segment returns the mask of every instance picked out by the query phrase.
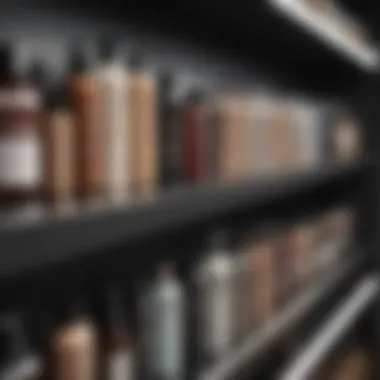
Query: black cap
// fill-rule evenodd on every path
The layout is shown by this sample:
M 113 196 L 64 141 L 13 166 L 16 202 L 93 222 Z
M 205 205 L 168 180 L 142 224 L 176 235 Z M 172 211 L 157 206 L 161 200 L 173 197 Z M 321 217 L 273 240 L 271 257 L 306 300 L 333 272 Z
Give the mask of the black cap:
M 48 81 L 46 66 L 45 62 L 38 60 L 36 60 L 32 62 L 27 71 L 27 79 L 32 83 L 37 86 L 37 87 L 42 88 L 46 86 Z
M 0 73 L 1 75 L 6 74 L 8 74 L 12 72 L 13 60 L 13 53 L 10 44 L 4 41 L 3 41 L 1 42 L 0 43 Z
M 89 52 L 81 46 L 74 44 L 71 50 L 71 54 L 69 62 L 69 72 L 72 74 L 76 74 L 76 75 L 85 73 L 86 72 L 92 67 L 92 61 L 90 58 Z
M 130 47 L 128 54 L 127 65 L 129 70 L 133 71 L 137 71 L 141 70 L 144 64 L 144 61 L 143 56 L 140 51 L 134 48 L 132 50 Z
M 193 89 L 189 91 L 186 98 L 186 102 L 191 105 L 199 105 L 203 102 L 205 95 L 203 91 L 199 88 L 193 88 Z
M 67 90 L 65 86 L 64 85 L 60 85 L 51 89 L 48 93 L 46 99 L 46 108 L 50 110 L 56 109 L 59 108 L 65 108 L 69 106 L 69 98 Z
M 106 62 L 111 60 L 114 58 L 116 50 L 117 45 L 117 41 L 113 38 L 108 37 L 106 36 L 107 37 L 102 37 L 98 42 L 98 57 L 102 62 Z

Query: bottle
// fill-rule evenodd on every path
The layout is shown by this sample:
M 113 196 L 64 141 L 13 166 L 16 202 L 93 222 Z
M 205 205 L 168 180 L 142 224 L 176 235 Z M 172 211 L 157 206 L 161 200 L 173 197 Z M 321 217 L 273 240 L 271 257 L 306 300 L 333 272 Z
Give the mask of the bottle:
M 128 186 L 130 178 L 130 161 L 131 139 L 130 134 L 131 124 L 129 116 L 129 102 L 127 98 L 129 84 L 129 80 L 122 60 L 115 55 L 115 43 L 111 40 L 104 40 L 100 46 L 99 52 L 100 58 L 100 66 L 97 73 L 101 90 L 101 119 L 106 131 L 106 138 L 103 143 L 106 147 L 106 188 L 107 198 L 114 202 L 120 202 L 128 199 Z
M 59 86 L 50 93 L 46 103 L 46 108 L 44 113 L 43 132 L 44 159 L 45 163 L 44 188 L 44 197 L 47 202 L 52 203 L 54 207 L 63 208 L 74 205 L 76 180 L 75 175 L 76 151 L 76 142 L 74 116 L 69 106 L 67 92 L 65 86 Z
M 206 256 L 200 263 L 195 274 L 195 280 L 198 291 L 197 290 L 198 325 L 199 331 L 198 340 L 199 352 L 201 360 L 207 362 L 218 358 L 229 351 L 233 346 L 235 335 L 235 323 L 234 319 L 235 307 L 235 267 L 233 258 L 227 248 L 227 238 L 225 233 L 221 231 L 212 234 Z
M 135 369 L 135 360 L 133 348 L 131 342 L 131 337 L 126 325 L 127 325 L 125 316 L 123 310 L 120 293 L 116 288 L 112 287 L 107 294 L 107 304 L 108 322 L 105 358 L 105 380 L 132 380 L 136 378 Z
M 138 198 L 148 199 L 154 197 L 157 191 L 159 176 L 159 135 L 158 126 L 159 120 L 157 95 L 158 87 L 156 77 L 154 73 L 143 67 L 140 57 L 135 53 L 131 55 L 128 65 L 130 76 L 128 80 L 129 87 L 128 103 L 127 107 L 130 107 L 131 139 L 131 162 L 132 168 L 131 179 L 132 193 Z
M 13 313 L 7 313 L 0 316 L 0 328 L 4 329 L 10 340 L 9 345 L 9 363 L 3 366 L 0 372 L 0 378 L 3 379 L 31 380 L 39 380 L 43 372 L 43 363 L 41 357 L 31 350 L 23 326 L 23 318 L 21 314 Z
M 96 380 L 98 372 L 97 364 L 98 360 L 97 333 L 94 325 L 87 313 L 82 300 L 78 294 L 71 293 L 71 297 L 75 300 L 71 300 L 71 304 L 63 310 L 60 315 L 60 319 L 64 317 L 64 321 L 56 328 L 51 337 L 50 346 L 52 365 L 52 371 L 51 378 L 55 380 Z
M 97 203 L 104 198 L 105 193 L 106 175 L 106 127 L 102 121 L 101 94 L 101 88 L 94 69 L 87 52 L 75 47 L 72 52 L 70 62 L 70 71 L 67 83 L 68 87 L 70 106 L 74 115 L 76 136 L 76 181 L 77 187 L 76 192 L 78 197 L 83 200 Z
M 168 73 L 163 73 L 159 79 L 159 94 L 158 98 L 159 104 L 159 115 L 160 145 L 160 185 L 164 187 L 175 187 L 181 184 L 183 177 L 183 150 L 182 152 L 183 131 L 180 124 L 180 107 L 177 101 L 173 97 L 174 77 Z
M 199 183 L 204 179 L 205 173 L 204 174 L 205 164 L 204 129 L 203 96 L 199 90 L 193 90 L 188 95 L 184 102 L 181 119 L 181 123 L 183 130 L 182 140 L 184 157 L 183 158 L 184 169 L 183 167 L 185 181 L 188 183 Z
M 185 295 L 183 286 L 177 277 L 174 265 L 170 262 L 160 263 L 158 270 L 157 277 L 151 285 L 145 297 L 144 314 L 145 354 L 146 366 L 148 374 L 148 378 L 167 380 L 183 380 L 185 375 L 185 349 L 186 345 L 185 338 Z
M 42 147 L 40 133 L 40 128 L 41 94 L 34 85 L 18 77 L 13 70 L 13 63 L 12 50 L 8 44 L 2 43 L 0 47 L 0 164 L 0 203 L 4 206 L 14 206 L 20 204 L 29 204 L 38 200 L 42 183 L 43 169 L 43 163 L 41 151 Z
M 275 310 L 275 298 L 277 293 L 277 289 L 275 267 L 275 245 L 270 235 L 259 238 L 257 241 L 253 241 L 250 250 L 252 281 L 252 324 L 253 328 L 258 329 L 266 325 L 271 317 Z

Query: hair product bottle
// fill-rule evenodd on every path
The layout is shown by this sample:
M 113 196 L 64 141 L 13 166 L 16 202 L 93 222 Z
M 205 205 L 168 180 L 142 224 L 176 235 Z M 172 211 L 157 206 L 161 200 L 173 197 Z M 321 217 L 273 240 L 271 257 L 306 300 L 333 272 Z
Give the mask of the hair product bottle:
M 44 143 L 44 156 L 45 166 L 44 189 L 45 200 L 59 208 L 63 207 L 72 206 L 75 199 L 75 166 L 76 144 L 75 127 L 73 115 L 68 103 L 66 89 L 60 86 L 50 95 L 47 101 L 46 108 L 44 115 L 43 139 Z
M 156 194 L 159 177 L 159 135 L 158 126 L 159 120 L 157 95 L 158 89 L 157 80 L 154 73 L 144 68 L 140 60 L 137 56 L 131 56 L 129 63 L 130 79 L 128 79 L 129 89 L 129 93 L 127 101 L 130 108 L 131 138 L 131 163 L 132 167 L 131 182 L 132 190 L 135 195 L 144 199 L 151 198 Z
M 98 202 L 105 194 L 106 174 L 106 135 L 105 126 L 102 120 L 101 95 L 101 88 L 99 84 L 98 77 L 93 69 L 87 52 L 80 49 L 75 49 L 72 53 L 70 65 L 70 72 L 68 80 L 68 87 L 70 103 L 73 113 L 75 122 L 76 140 L 77 140 L 76 149 L 77 193 L 80 199 Z
M 199 330 L 199 348 L 201 359 L 207 361 L 215 359 L 229 351 L 233 346 L 235 334 L 235 323 L 234 319 L 235 307 L 235 265 L 230 253 L 227 248 L 227 239 L 224 232 L 217 232 L 212 235 L 207 254 L 197 269 L 195 279 L 198 290 L 198 301 L 197 299 L 199 318 L 198 322 Z
M 52 379 L 57 380 L 96 380 L 98 372 L 97 360 L 98 358 L 97 335 L 96 330 L 90 318 L 88 317 L 83 305 L 82 301 L 77 294 L 72 294 L 74 300 L 68 309 L 64 310 L 63 315 L 61 312 L 60 318 L 65 317 L 64 322 L 59 325 L 54 332 L 51 338 L 50 343 L 52 366 Z
M 42 148 L 40 130 L 41 95 L 38 89 L 32 84 L 19 78 L 15 73 L 11 47 L 3 42 L 0 47 L 0 163 L 0 201 L 3 206 L 8 205 L 28 204 L 38 199 L 42 183 L 43 171 Z
M 105 129 L 106 137 L 104 142 L 106 151 L 106 190 L 107 196 L 111 201 L 118 202 L 125 200 L 129 195 L 128 185 L 130 178 L 130 151 L 131 140 L 130 131 L 131 127 L 129 114 L 128 86 L 128 78 L 125 66 L 121 59 L 116 56 L 114 42 L 110 40 L 102 41 L 99 49 L 101 61 L 97 73 L 101 90 L 101 119 Z
M 145 358 L 147 365 L 148 378 L 168 380 L 183 380 L 185 376 L 185 295 L 183 286 L 177 277 L 173 264 L 169 262 L 160 263 L 158 270 L 157 277 L 151 285 L 145 298 L 144 312 Z

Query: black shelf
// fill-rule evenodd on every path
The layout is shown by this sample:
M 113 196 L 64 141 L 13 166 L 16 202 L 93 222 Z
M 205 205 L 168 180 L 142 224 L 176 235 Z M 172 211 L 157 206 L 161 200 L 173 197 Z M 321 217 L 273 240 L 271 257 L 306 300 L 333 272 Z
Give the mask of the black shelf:
M 148 238 L 153 235 L 172 231 L 203 220 L 224 215 L 241 208 L 269 205 L 273 202 L 323 187 L 355 176 L 363 172 L 367 165 L 358 164 L 344 167 L 333 167 L 285 175 L 274 178 L 264 178 L 226 185 L 215 184 L 183 189 L 169 192 L 148 203 L 118 206 L 104 206 L 95 210 L 86 210 L 64 215 L 45 213 L 38 217 L 25 220 L 21 218 L 12 221 L 5 217 L 0 229 L 1 260 L 0 269 L 0 278 L 6 278 L 76 259 L 103 249 L 110 251 L 122 244 Z

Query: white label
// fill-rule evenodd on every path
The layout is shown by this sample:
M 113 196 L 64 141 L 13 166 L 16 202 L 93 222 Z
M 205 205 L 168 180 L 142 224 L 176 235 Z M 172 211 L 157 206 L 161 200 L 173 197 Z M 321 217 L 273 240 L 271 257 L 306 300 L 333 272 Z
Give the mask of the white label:
M 0 186 L 14 188 L 28 189 L 36 187 L 41 183 L 42 177 L 42 158 L 40 142 L 38 138 L 35 134 L 23 133 L 0 137 Z
M 134 379 L 134 365 L 132 352 L 129 350 L 124 350 L 115 353 L 109 358 L 108 369 L 108 373 L 107 380 L 130 380 Z
M 39 109 L 41 101 L 39 94 L 34 89 L 30 88 L 21 88 L 19 89 L 13 89 L 2 91 L 0 91 L 0 109 L 13 110 L 19 109 L 34 110 Z

